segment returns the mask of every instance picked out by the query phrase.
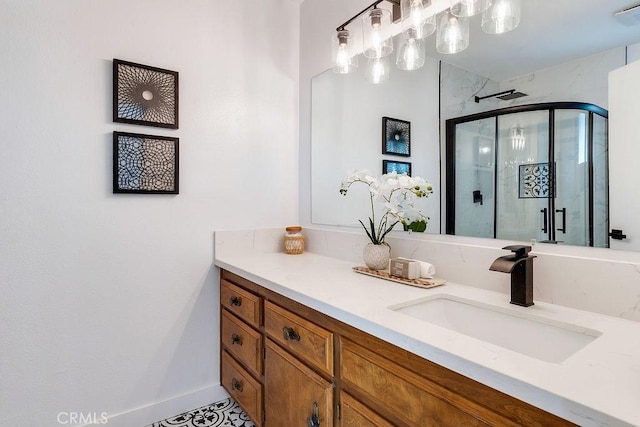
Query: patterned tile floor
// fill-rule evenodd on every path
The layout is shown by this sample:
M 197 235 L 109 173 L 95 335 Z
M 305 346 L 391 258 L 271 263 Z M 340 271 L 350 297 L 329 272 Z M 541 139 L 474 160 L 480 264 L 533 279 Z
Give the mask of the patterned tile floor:
M 225 400 L 218 402 L 152 424 L 146 427 L 212 427 L 216 426 L 235 427 L 254 427 L 254 425 L 234 400 L 230 398 Z

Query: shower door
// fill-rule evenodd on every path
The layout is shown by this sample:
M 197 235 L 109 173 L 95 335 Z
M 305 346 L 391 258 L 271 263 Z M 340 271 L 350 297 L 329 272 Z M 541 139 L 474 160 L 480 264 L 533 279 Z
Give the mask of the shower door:
M 495 151 L 496 119 L 492 118 L 478 120 L 462 123 L 456 127 L 456 134 L 457 148 L 455 154 L 455 180 L 456 184 L 455 197 L 455 216 L 456 234 L 476 237 L 495 238 Z
M 551 240 L 572 245 L 588 246 L 591 240 L 589 234 L 590 199 L 589 188 L 589 163 L 590 151 L 588 141 L 588 112 L 577 110 L 558 110 L 553 112 L 554 116 L 554 134 L 553 143 L 556 168 L 555 181 L 555 196 L 551 210 L 555 225 L 551 231 Z
M 585 246 L 608 247 L 608 211 L 606 111 L 587 104 L 570 103 L 566 104 L 541 104 L 513 109 L 498 110 L 447 121 L 447 176 L 448 188 L 454 191 L 447 191 L 447 234 L 495 238 L 530 242 L 534 241 Z
M 498 136 L 497 140 L 496 197 L 496 238 L 525 241 L 540 240 L 545 241 L 552 240 L 551 231 L 553 226 L 550 222 L 550 199 L 553 193 L 553 169 L 549 149 L 549 111 L 533 111 L 497 116 Z
M 590 245 L 589 230 L 590 201 L 589 181 L 588 112 L 577 110 L 549 110 L 510 114 L 498 117 L 498 160 L 497 180 L 499 184 L 497 194 L 496 237 L 511 240 L 537 241 L 585 246 Z

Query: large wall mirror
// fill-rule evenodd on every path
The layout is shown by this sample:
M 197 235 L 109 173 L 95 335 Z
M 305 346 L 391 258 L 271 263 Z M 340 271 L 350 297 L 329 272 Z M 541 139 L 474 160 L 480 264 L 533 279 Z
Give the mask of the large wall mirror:
M 428 57 L 425 66 L 415 71 L 402 71 L 393 67 L 393 54 L 390 80 L 377 86 L 367 81 L 363 64 L 354 74 L 340 75 L 327 71 L 312 79 L 311 166 L 311 220 L 314 224 L 355 226 L 370 213 L 366 191 L 353 191 L 345 199 L 338 192 L 341 179 L 349 169 L 367 169 L 381 175 L 384 160 L 411 163 L 412 174 L 428 179 L 434 184 L 435 193 L 419 206 L 430 218 L 426 233 L 445 233 L 449 228 L 447 224 L 446 197 L 450 192 L 445 171 L 446 137 L 445 124 L 447 120 L 510 107 L 547 103 L 576 103 L 593 105 L 609 111 L 609 73 L 640 59 L 640 26 L 625 26 L 614 19 L 613 12 L 630 6 L 628 0 L 583 0 L 577 8 L 574 0 L 555 0 L 552 12 L 535 1 L 525 0 L 522 5 L 522 24 L 513 32 L 497 36 L 482 34 L 478 17 L 471 18 L 471 42 L 468 49 L 456 55 L 440 55 L 435 52 L 434 41 L 427 39 Z M 411 156 L 403 157 L 382 153 L 382 117 L 391 117 L 411 123 Z M 623 207 L 614 205 L 621 201 L 614 188 L 610 188 L 612 197 L 608 208 L 613 219 L 617 210 L 625 209 L 625 216 L 640 217 L 640 204 L 623 197 Z M 640 250 L 640 245 L 627 243 L 640 240 L 639 234 L 623 243 L 611 240 L 594 246 L 610 246 L 617 249 Z M 476 102 L 476 98 L 512 89 L 527 95 L 507 100 L 491 97 Z M 621 181 L 634 181 L 639 169 L 629 170 L 626 166 L 622 177 L 610 177 L 610 187 Z M 490 130 L 483 128 L 469 146 L 477 150 L 481 143 L 489 144 Z M 568 111 L 559 115 L 558 120 L 569 114 L 567 121 L 581 123 L 590 116 Z M 618 165 L 603 163 L 600 158 L 596 171 L 615 171 Z M 510 124 L 505 132 L 529 126 L 524 122 Z M 625 141 L 611 140 L 610 145 L 619 151 Z M 606 126 L 598 122 L 597 132 L 606 133 Z M 477 226 L 467 224 L 467 229 L 477 231 Z M 544 125 L 536 125 L 535 131 L 539 133 Z M 619 155 L 608 158 L 614 163 Z M 610 228 L 617 228 L 612 219 Z M 464 150 L 461 143 L 456 150 Z

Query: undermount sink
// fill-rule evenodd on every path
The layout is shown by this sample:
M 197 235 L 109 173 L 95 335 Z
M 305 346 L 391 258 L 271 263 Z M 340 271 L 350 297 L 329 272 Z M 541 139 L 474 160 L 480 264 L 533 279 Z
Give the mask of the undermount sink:
M 541 317 L 523 311 L 490 305 L 449 295 L 435 295 L 428 298 L 388 307 L 392 310 L 516 352 L 548 362 L 560 363 L 599 337 L 601 332 L 571 324 L 559 322 Z

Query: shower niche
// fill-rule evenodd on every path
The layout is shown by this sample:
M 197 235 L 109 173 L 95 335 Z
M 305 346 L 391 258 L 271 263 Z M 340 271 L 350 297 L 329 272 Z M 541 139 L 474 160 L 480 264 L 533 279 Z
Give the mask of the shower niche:
M 608 198 L 607 111 L 592 104 L 571 102 L 522 105 L 446 120 L 446 233 L 466 236 L 601 247 L 609 247 Z

